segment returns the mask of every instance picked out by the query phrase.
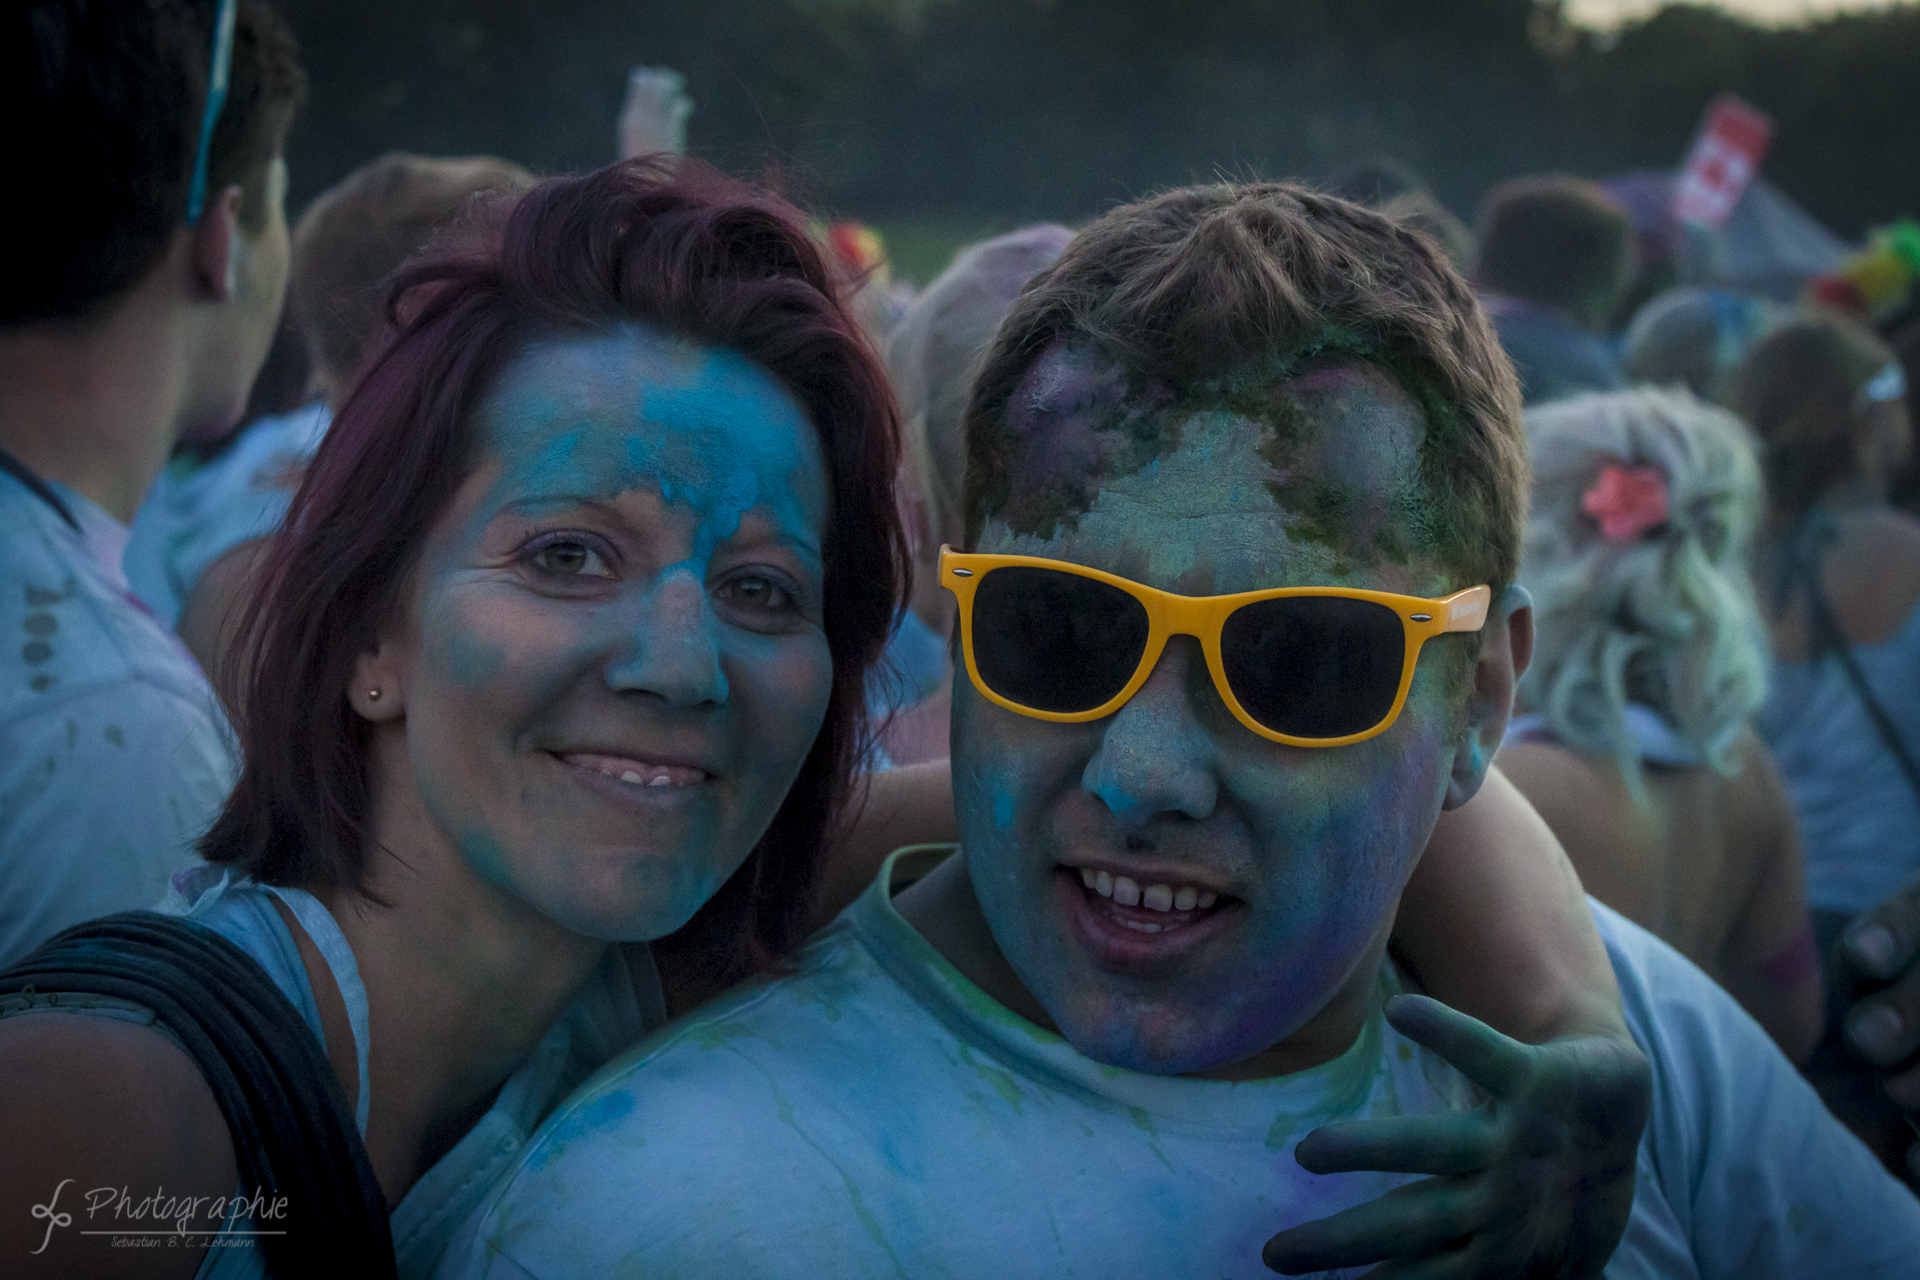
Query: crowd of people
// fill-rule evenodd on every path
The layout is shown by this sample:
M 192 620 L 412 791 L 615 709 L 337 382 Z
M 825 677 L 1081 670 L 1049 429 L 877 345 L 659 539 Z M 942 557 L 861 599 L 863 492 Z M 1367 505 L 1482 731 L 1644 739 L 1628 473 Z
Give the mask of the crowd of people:
M 689 103 L 672 72 L 636 71 L 611 166 L 544 179 L 494 157 L 379 156 L 286 220 L 285 140 L 305 87 L 292 33 L 262 0 L 122 6 L 41 0 L 5 18 L 29 228 L 0 313 L 0 574 L 20 627 L 0 706 L 0 1249 L 8 1276 L 1354 1275 L 1379 1262 L 1434 1276 L 1895 1277 L 1920 1262 L 1920 534 L 1907 391 L 1920 341 L 1895 318 L 1733 292 L 1677 268 L 1602 185 L 1541 175 L 1496 188 L 1470 229 L 1396 164 L 1368 163 L 1331 187 L 1252 181 L 1190 187 L 969 245 L 924 289 L 886 279 L 874 240 L 682 154 Z

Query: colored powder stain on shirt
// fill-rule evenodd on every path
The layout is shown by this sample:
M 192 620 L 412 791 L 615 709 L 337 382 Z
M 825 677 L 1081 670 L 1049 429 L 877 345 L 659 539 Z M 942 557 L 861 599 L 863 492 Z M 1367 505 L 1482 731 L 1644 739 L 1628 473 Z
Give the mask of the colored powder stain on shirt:
M 0 966 L 10 962 L 72 923 L 157 902 L 173 873 L 197 861 L 193 847 L 226 799 L 238 765 L 225 717 L 198 666 L 177 639 L 128 593 L 121 562 L 129 530 L 83 495 L 56 485 L 78 528 L 12 477 L 0 477 L 0 612 L 16 646 L 0 651 L 0 928 Z M 101 802 L 102 778 L 112 781 L 110 803 Z
M 529 1167 L 537 1168 L 565 1152 L 569 1143 L 583 1135 L 601 1132 L 610 1129 L 632 1112 L 633 1102 L 629 1095 L 609 1094 L 597 1100 L 591 1105 L 567 1112 L 549 1132 L 544 1143 L 529 1157 Z M 644 1145 L 644 1135 L 637 1135 L 641 1139 L 637 1145 Z
M 1259 1246 L 1277 1228 L 1276 1203 L 1309 1218 L 1333 1212 L 1411 1180 L 1387 1175 L 1314 1179 L 1263 1146 L 1277 1103 L 1314 1123 L 1343 1117 L 1328 1109 L 1382 1090 L 1404 1108 L 1416 1091 L 1439 1106 L 1419 1072 L 1396 1073 L 1389 1053 L 1347 1069 L 1245 1084 L 1145 1076 L 1085 1060 L 1061 1039 L 990 1003 L 872 892 L 808 947 L 795 979 L 757 983 L 678 1024 L 610 1068 L 575 1105 L 587 1110 L 610 1090 L 630 1096 L 635 1110 L 619 1126 L 648 1134 L 647 1151 L 638 1157 L 612 1133 L 585 1134 L 566 1120 L 528 1161 L 525 1196 L 510 1194 L 479 1238 L 532 1276 L 601 1273 L 616 1263 L 634 1273 L 870 1276 L 1028 1274 L 1032 1256 L 1066 1256 L 1085 1274 L 1260 1274 Z M 818 976 L 853 969 L 871 973 L 828 1025 L 803 989 Z M 719 1021 L 751 1027 L 718 1054 L 702 1053 L 699 1026 Z M 1132 1225 L 1115 1234 L 1115 1205 Z
M 750 1275 L 778 1280 L 1061 1274 L 1036 1258 L 1067 1258 L 1083 1275 L 1263 1277 L 1260 1249 L 1273 1232 L 1373 1200 L 1415 1177 L 1375 1174 L 1309 1175 L 1283 1153 L 1314 1127 L 1339 1120 L 1468 1110 L 1479 1100 L 1462 1076 L 1387 1026 L 1379 1008 L 1398 981 L 1383 963 L 1367 1052 L 1288 1077 L 1237 1084 L 1103 1069 L 1057 1038 L 1015 1032 L 1012 1015 L 977 1017 L 961 979 L 891 907 L 892 872 L 806 947 L 792 975 L 757 980 L 668 1027 L 615 1061 L 565 1107 L 440 1275 L 552 1280 L 584 1275 Z M 1654 1064 L 1654 1099 L 1627 1236 L 1605 1272 L 1614 1280 L 1828 1280 L 1907 1277 L 1920 1242 L 1920 1204 L 1841 1128 L 1748 1016 L 1668 947 L 1596 905 L 1631 1028 Z M 794 993 L 820 973 L 878 966 L 832 1025 Z M 583 1132 L 568 1119 L 618 1094 L 633 1107 L 614 1127 Z M 722 1054 L 701 1053 L 688 1027 L 719 1022 L 751 1027 Z M 976 1063 L 990 1061 L 1021 1085 L 1020 1104 L 980 1089 Z M 1779 1229 L 1793 1205 L 1807 1206 L 1807 1226 L 1797 1234 Z

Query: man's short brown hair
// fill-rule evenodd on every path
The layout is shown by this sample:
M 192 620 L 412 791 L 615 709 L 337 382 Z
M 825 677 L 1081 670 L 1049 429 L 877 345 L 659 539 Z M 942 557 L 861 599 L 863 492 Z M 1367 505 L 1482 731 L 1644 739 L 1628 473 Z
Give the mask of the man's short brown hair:
M 967 529 L 970 546 L 1009 496 L 1014 452 L 1007 425 L 1008 402 L 1033 362 L 1057 340 L 1083 341 L 1122 364 L 1131 380 L 1158 383 L 1178 396 L 1205 395 L 1237 371 L 1270 370 L 1274 382 L 1332 363 L 1367 363 L 1390 373 L 1424 411 L 1425 431 L 1419 454 L 1419 481 L 1429 509 L 1414 520 L 1420 546 L 1462 585 L 1507 585 L 1517 572 L 1528 481 L 1519 389 L 1509 362 L 1467 285 L 1431 239 L 1358 205 L 1287 183 L 1189 187 L 1116 209 L 1085 228 L 1055 265 L 1034 279 L 1003 323 L 983 362 L 968 409 Z
M 533 185 L 534 175 L 520 166 L 490 156 L 443 158 L 390 152 L 356 170 L 314 200 L 294 230 L 290 302 L 318 370 L 338 384 L 350 379 L 379 323 L 382 282 L 466 210 L 478 194 L 523 190 Z

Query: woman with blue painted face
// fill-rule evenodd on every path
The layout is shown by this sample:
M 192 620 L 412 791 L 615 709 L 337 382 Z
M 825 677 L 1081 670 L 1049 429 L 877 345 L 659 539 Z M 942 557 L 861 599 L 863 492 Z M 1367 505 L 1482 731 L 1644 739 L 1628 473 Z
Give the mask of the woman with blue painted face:
M 209 864 L 177 880 L 171 921 L 144 914 L 85 926 L 17 970 L 5 1013 L 59 1008 L 113 1016 L 15 1016 L 0 1021 L 10 1154 L 4 1190 L 46 1209 L 16 1263 L 52 1274 L 288 1274 L 305 1266 L 425 1274 L 501 1163 L 571 1087 L 666 1016 L 787 953 L 810 931 L 813 873 L 850 788 L 863 729 L 863 680 L 904 594 L 905 550 L 894 512 L 895 408 L 882 371 L 798 214 L 776 199 L 699 169 L 634 163 L 543 185 L 397 279 L 395 332 L 368 361 L 306 477 L 239 637 L 243 777 L 202 848 Z M 82 1229 L 142 1229 L 84 1193 L 109 1186 L 168 1197 L 165 1217 L 199 1247 L 116 1251 Z

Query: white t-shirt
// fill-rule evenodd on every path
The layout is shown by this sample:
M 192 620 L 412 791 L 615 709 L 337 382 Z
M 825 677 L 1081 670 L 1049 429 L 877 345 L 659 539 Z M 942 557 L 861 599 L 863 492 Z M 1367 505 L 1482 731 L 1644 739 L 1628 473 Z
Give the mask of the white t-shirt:
M 1380 1174 L 1308 1175 L 1291 1156 L 1298 1139 L 1323 1123 L 1471 1105 L 1472 1088 L 1447 1065 L 1392 1030 L 1379 1012 L 1398 979 L 1383 963 L 1372 1014 L 1352 1049 L 1336 1060 L 1290 1077 L 1235 1083 L 1147 1075 L 1099 1065 L 992 1000 L 960 975 L 890 905 L 894 855 L 879 883 L 806 947 L 794 975 L 751 983 L 671 1025 L 604 1069 L 542 1126 L 511 1180 L 447 1253 L 442 1278 L 737 1275 L 758 1277 L 1267 1276 L 1260 1248 L 1275 1231 L 1372 1199 L 1413 1178 Z M 1602 907 L 1595 910 L 1626 993 L 1627 1014 L 1655 1066 L 1654 1117 L 1642 1146 L 1633 1221 L 1608 1277 L 1721 1278 L 1911 1276 L 1920 1257 L 1920 1208 L 1825 1111 L 1755 1023 L 1676 952 Z
M 208 459 L 182 453 L 161 472 L 134 519 L 122 563 L 133 591 L 170 627 L 177 626 L 182 609 L 206 569 L 229 550 L 272 532 L 282 522 L 303 471 L 331 422 L 326 404 L 314 403 L 281 415 L 263 418 L 245 426 L 234 441 Z
M 0 472 L 0 630 L 10 637 L 0 649 L 0 967 L 12 962 L 66 926 L 115 911 L 147 907 L 160 900 L 173 873 L 197 862 L 191 846 L 216 816 L 236 776 L 237 760 L 226 720 L 196 662 L 173 635 L 129 593 L 120 566 L 128 529 L 70 488 L 53 486 L 81 527 L 77 530 L 14 476 Z

